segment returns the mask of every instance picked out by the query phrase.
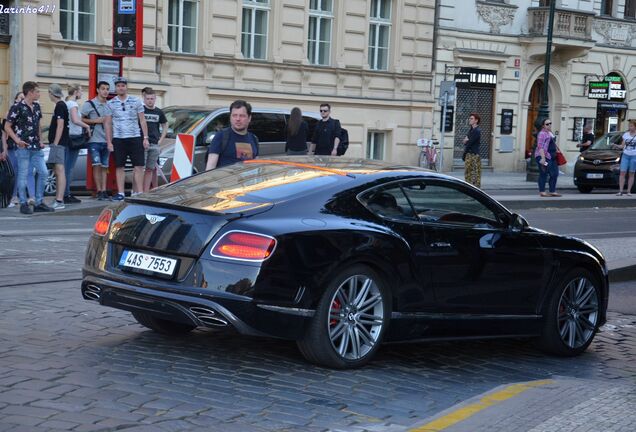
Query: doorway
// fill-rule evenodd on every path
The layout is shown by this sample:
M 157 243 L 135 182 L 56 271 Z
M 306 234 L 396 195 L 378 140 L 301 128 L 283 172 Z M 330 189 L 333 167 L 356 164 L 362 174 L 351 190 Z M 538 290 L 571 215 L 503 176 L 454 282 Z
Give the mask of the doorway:
M 531 153 L 534 147 L 536 130 L 535 132 L 534 122 L 539 114 L 539 109 L 541 102 L 541 94 L 543 86 L 543 80 L 537 79 L 532 86 L 529 97 L 529 104 L 526 125 L 525 154 L 527 158 Z

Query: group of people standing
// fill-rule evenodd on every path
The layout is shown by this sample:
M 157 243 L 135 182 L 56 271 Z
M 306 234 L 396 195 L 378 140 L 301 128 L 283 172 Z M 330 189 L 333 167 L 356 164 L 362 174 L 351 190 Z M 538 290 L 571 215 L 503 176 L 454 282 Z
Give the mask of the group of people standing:
M 206 166 L 206 171 L 257 157 L 259 153 L 259 143 L 257 137 L 247 130 L 251 120 L 252 106 L 244 100 L 236 100 L 230 106 L 230 127 L 217 132 L 209 145 Z M 318 122 L 310 140 L 308 123 L 303 119 L 301 108 L 294 107 L 291 111 L 286 133 L 286 145 L 285 150 L 288 155 L 305 155 L 309 154 L 322 155 L 337 155 L 338 145 L 340 144 L 342 128 L 338 120 L 331 118 L 331 106 L 326 103 L 320 105 L 321 121 Z
M 111 198 L 117 201 L 124 200 L 126 158 L 130 158 L 133 164 L 133 195 L 147 191 L 158 183 L 156 171 L 160 145 L 167 133 L 167 120 L 162 110 L 155 106 L 156 94 L 149 86 L 142 90 L 143 102 L 137 97 L 128 95 L 127 80 L 121 76 L 115 80 L 116 96 L 109 100 L 110 84 L 104 81 L 97 83 L 97 97 L 84 103 L 80 109 L 78 102 L 83 96 L 80 86 L 69 86 L 65 99 L 61 85 L 51 84 L 48 89 L 49 98 L 55 104 L 48 133 L 49 151 L 48 160 L 44 160 L 44 144 L 41 134 L 42 111 L 39 103 L 40 91 L 38 84 L 31 81 L 24 83 L 22 93 L 17 95 L 2 126 L 2 146 L 0 150 L 0 160 L 9 159 L 17 178 L 13 194 L 19 201 L 20 213 L 50 212 L 81 201 L 70 193 L 72 174 L 80 149 L 87 147 L 97 192 L 97 199 L 109 199 L 106 184 L 110 153 L 114 153 L 118 192 Z M 43 200 L 45 183 L 48 176 L 47 163 L 54 166 L 57 187 L 55 201 L 49 206 Z M 33 187 L 29 187 L 29 178 L 33 178 L 35 172 L 37 181 Z M 35 197 L 32 207 L 28 198 L 29 190 Z

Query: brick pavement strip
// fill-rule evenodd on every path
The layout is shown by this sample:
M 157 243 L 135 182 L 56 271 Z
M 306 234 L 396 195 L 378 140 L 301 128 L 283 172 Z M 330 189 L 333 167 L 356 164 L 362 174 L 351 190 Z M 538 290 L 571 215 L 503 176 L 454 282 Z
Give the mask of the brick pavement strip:
M 352 371 L 327 370 L 304 363 L 293 342 L 245 337 L 213 331 L 197 331 L 183 338 L 164 338 L 137 325 L 128 313 L 82 301 L 76 281 L 5 288 L 0 290 L 0 431 L 54 431 L 64 423 L 80 432 L 113 430 L 138 431 L 186 430 L 259 431 L 397 431 L 501 385 L 550 378 L 580 380 L 584 395 L 597 395 L 598 382 L 619 388 L 636 378 L 636 316 L 610 314 L 608 323 L 585 355 L 567 359 L 544 356 L 525 340 L 450 342 L 384 346 L 369 367 Z M 540 406 L 528 406 L 533 428 L 554 415 Z M 571 399 L 573 406 L 563 406 L 564 411 L 586 401 Z M 605 394 L 612 402 L 622 394 Z M 625 426 L 617 424 L 616 431 Z

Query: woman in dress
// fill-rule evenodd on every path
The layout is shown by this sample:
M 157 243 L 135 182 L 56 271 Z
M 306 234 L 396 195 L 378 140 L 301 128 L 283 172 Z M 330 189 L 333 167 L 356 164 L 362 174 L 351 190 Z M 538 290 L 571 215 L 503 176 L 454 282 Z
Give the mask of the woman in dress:
M 302 119 L 302 112 L 299 107 L 294 107 L 291 111 L 290 119 L 288 125 L 287 130 L 286 151 L 287 155 L 306 155 L 308 147 L 307 139 L 308 133 L 308 123 Z

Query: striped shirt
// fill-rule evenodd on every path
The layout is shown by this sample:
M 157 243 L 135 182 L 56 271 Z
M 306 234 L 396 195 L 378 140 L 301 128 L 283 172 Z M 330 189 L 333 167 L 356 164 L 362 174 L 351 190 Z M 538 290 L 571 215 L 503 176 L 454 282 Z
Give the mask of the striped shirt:
M 111 112 L 112 116 L 113 134 L 113 138 L 127 138 L 140 137 L 141 133 L 138 113 L 144 113 L 144 108 L 140 98 L 129 96 L 123 101 L 117 96 L 108 101 L 107 105 Z

